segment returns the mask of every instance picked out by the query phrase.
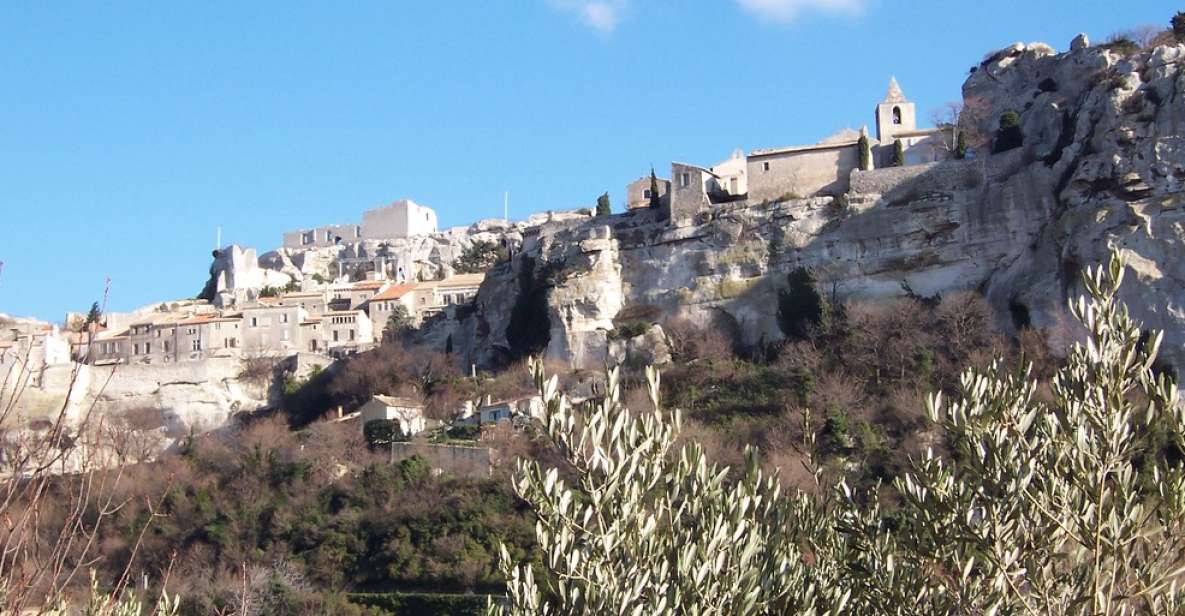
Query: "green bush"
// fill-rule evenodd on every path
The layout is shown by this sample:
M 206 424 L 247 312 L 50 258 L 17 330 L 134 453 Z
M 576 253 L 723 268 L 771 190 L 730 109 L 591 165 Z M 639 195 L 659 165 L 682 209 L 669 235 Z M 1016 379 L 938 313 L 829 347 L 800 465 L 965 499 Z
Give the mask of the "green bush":
M 827 303 L 814 287 L 816 282 L 812 272 L 805 267 L 797 267 L 787 275 L 787 288 L 779 292 L 777 317 L 779 328 L 786 337 L 793 340 L 806 338 L 814 328 L 820 325 L 826 317 L 828 312 Z
M 610 331 L 608 335 L 610 339 L 621 340 L 627 340 L 644 334 L 651 328 L 651 323 L 644 321 L 630 321 L 615 325 L 614 329 Z
M 1010 110 L 1001 114 L 999 121 L 999 127 L 993 145 L 993 153 L 999 153 L 1014 149 L 1023 145 L 1023 134 L 1020 125 L 1020 116 L 1016 111 Z
M 392 420 L 386 419 L 374 419 L 366 422 L 363 429 L 364 437 L 367 443 L 372 449 L 387 446 L 394 442 L 403 442 L 408 440 L 408 436 L 404 435 L 398 423 Z
M 500 261 L 508 258 L 508 251 L 495 242 L 487 240 L 480 240 L 474 242 L 462 251 L 462 255 L 453 262 L 453 269 L 459 274 L 478 273 L 487 271 Z
M 891 166 L 896 167 L 900 167 L 905 165 L 905 155 L 904 142 L 900 139 L 896 139 L 894 142 Z
M 352 593 L 348 595 L 350 601 L 357 604 L 380 609 L 394 616 L 464 616 L 485 614 L 488 595 L 399 592 L 390 593 Z

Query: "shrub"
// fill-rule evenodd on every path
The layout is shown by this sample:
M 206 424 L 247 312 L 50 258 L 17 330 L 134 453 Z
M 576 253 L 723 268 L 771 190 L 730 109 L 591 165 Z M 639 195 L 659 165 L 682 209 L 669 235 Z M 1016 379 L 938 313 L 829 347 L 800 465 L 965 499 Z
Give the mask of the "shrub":
M 868 170 L 872 168 L 872 159 L 870 142 L 867 135 L 862 132 L 858 140 L 859 156 L 859 170 Z
M 966 135 L 964 131 L 959 131 L 956 140 L 955 158 L 959 160 L 966 159 L 968 148 L 966 139 Z
M 997 153 L 1004 152 L 1019 147 L 1023 144 L 1023 134 L 1020 125 L 1020 116 L 1016 111 L 1010 110 L 1001 114 L 999 121 L 999 127 L 993 145 L 992 153 Z
M 363 429 L 364 437 L 368 445 L 373 449 L 389 446 L 392 442 L 404 442 L 408 440 L 408 436 L 404 435 L 398 423 L 392 420 L 384 419 L 374 419 L 366 422 Z
M 806 268 L 800 266 L 791 271 L 787 276 L 787 288 L 779 292 L 777 317 L 779 328 L 786 337 L 792 339 L 803 339 L 826 318 L 828 311 L 827 303 L 815 288 L 815 279 L 813 273 Z
M 459 274 L 478 273 L 487 271 L 494 266 L 497 262 L 508 258 L 508 251 L 492 240 L 477 240 L 463 250 L 461 255 L 453 262 L 453 269 Z

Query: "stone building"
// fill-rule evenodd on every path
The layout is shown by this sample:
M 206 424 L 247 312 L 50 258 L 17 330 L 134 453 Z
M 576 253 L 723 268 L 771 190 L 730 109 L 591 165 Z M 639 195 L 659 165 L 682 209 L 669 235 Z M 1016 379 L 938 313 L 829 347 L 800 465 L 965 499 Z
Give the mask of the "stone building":
M 437 216 L 433 209 L 418 204 L 408 199 L 402 199 L 385 206 L 363 212 L 361 231 L 362 239 L 380 240 L 432 234 L 437 232 Z
M 371 320 L 374 336 L 381 340 L 386 329 L 388 321 L 397 308 L 401 306 L 405 309 L 408 316 L 414 321 L 415 310 L 414 301 L 414 291 L 417 285 L 411 284 L 402 284 L 388 287 L 370 299 L 367 306 L 367 311 Z
M 378 420 L 388 420 L 396 423 L 404 436 L 412 436 L 425 432 L 427 424 L 424 414 L 424 404 L 418 400 L 402 397 L 379 395 L 375 395 L 359 409 L 359 419 L 363 429 L 368 422 Z
M 341 353 L 348 353 L 362 350 L 371 346 L 375 342 L 373 325 L 367 313 L 361 310 L 327 311 L 321 318 L 320 328 L 325 350 Z
M 627 185 L 626 207 L 628 210 L 648 208 L 652 203 L 652 179 L 651 175 L 645 175 Z M 663 203 L 669 203 L 669 196 L 671 185 L 670 179 L 656 178 L 659 206 L 661 207 Z
M 314 228 L 284 232 L 282 245 L 286 248 L 302 248 L 323 247 L 369 240 L 385 240 L 437 233 L 437 216 L 434 210 L 407 199 L 402 199 L 385 206 L 364 211 L 361 224 L 328 225 Z
M 244 352 L 250 355 L 287 355 L 306 348 L 300 341 L 301 325 L 308 317 L 307 311 L 297 305 L 281 305 L 275 300 L 243 308 L 242 317 L 242 347 Z
M 849 192 L 851 174 L 860 167 L 860 138 L 862 134 L 868 137 L 873 167 L 892 166 L 897 142 L 901 143 L 905 156 L 904 165 L 916 165 L 944 160 L 950 157 L 951 131 L 945 128 L 921 129 L 917 128 L 915 104 L 906 98 L 896 79 L 892 77 L 884 99 L 877 105 L 874 113 L 877 129 L 875 138 L 864 131 L 845 129 L 815 144 L 752 150 L 747 156 L 738 150 L 727 160 L 708 168 L 682 163 L 672 163 L 670 201 L 664 210 L 674 224 L 683 224 L 694 219 L 714 204 L 743 200 L 755 203 L 820 196 L 837 196 Z M 626 188 L 632 200 L 636 182 Z

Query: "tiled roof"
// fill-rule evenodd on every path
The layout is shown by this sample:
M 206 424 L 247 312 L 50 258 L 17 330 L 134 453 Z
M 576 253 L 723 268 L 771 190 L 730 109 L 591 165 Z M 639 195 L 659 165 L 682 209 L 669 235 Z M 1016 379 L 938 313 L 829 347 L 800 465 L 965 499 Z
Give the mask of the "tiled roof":
M 412 291 L 417 287 L 413 284 L 402 284 L 390 287 L 371 298 L 371 301 L 393 300 L 401 298 L 404 295 Z
M 388 284 L 386 281 L 361 281 L 354 284 L 350 287 L 354 290 L 365 290 L 378 289 Z

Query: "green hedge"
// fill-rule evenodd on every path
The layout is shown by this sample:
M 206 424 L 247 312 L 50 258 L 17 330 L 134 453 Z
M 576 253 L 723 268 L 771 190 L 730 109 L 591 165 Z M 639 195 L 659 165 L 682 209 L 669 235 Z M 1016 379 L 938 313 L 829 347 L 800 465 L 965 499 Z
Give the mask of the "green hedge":
M 463 616 L 484 614 L 487 603 L 487 595 L 475 594 L 452 594 L 391 592 L 393 593 L 351 593 L 348 598 L 354 604 L 381 609 L 395 616 Z

